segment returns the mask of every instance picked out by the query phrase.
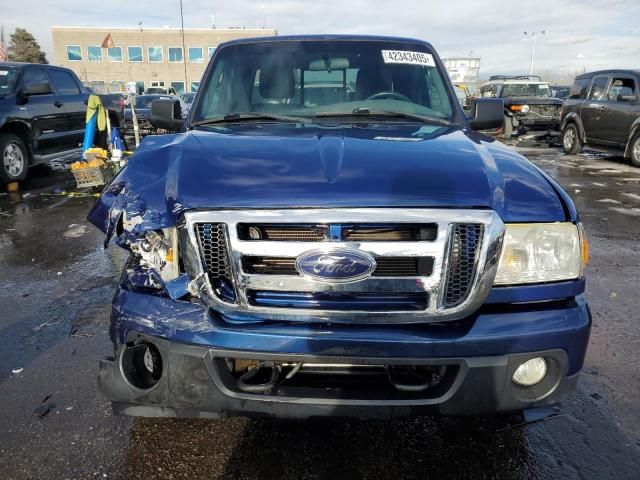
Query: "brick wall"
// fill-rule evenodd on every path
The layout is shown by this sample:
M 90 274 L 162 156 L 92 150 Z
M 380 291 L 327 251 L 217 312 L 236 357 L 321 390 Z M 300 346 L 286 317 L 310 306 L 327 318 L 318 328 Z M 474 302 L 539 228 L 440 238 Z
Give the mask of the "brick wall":
M 54 63 L 73 69 L 83 82 L 125 83 L 131 81 L 144 82 L 145 88 L 151 86 L 151 82 L 163 81 L 167 88 L 171 82 L 185 82 L 185 61 L 186 63 L 186 90 L 190 91 L 190 83 L 199 81 L 208 62 L 208 49 L 226 41 L 239 38 L 277 35 L 277 31 L 270 29 L 185 29 L 185 49 L 182 56 L 184 62 L 169 62 L 169 47 L 182 47 L 182 37 L 179 29 L 159 28 L 108 28 L 52 27 L 54 51 Z M 106 49 L 100 49 L 102 61 L 89 61 L 88 46 L 99 47 L 107 34 L 111 34 L 115 47 L 122 47 L 122 62 L 109 60 Z M 194 63 L 189 60 L 189 47 L 202 47 L 203 63 Z M 130 62 L 128 56 L 129 46 L 142 48 L 142 62 Z M 162 47 L 162 62 L 149 62 L 149 47 Z M 68 59 L 67 46 L 79 46 L 81 59 L 76 61 Z

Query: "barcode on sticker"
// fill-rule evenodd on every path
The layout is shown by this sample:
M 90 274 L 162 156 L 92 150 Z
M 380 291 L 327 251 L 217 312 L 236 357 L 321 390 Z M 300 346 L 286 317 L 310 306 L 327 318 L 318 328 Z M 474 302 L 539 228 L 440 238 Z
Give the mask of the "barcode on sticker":
M 407 64 L 429 66 L 434 67 L 435 63 L 432 55 L 428 53 L 408 51 L 383 50 L 381 51 L 384 63 Z

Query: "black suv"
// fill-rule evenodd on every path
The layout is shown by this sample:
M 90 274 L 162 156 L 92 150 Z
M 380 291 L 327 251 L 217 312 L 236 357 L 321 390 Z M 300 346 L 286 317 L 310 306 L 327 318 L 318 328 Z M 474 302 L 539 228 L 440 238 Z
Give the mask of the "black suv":
M 80 150 L 84 135 L 87 98 L 89 94 L 75 74 L 69 69 L 47 65 L 5 62 L 0 62 L 0 184 L 26 179 L 28 168 L 58 156 Z
M 490 77 L 489 81 L 482 85 L 480 90 L 482 97 L 489 97 L 502 98 L 504 103 L 504 121 L 502 131 L 505 139 L 510 138 L 514 132 L 518 133 L 530 130 L 557 130 L 560 124 L 560 111 L 563 104 L 562 100 L 553 97 L 549 84 L 536 75 L 507 76 L 499 75 Z
M 630 158 L 634 166 L 640 167 L 640 105 L 638 98 L 640 79 L 640 70 L 608 70 L 588 73 L 576 77 L 562 113 L 562 140 L 564 152 L 577 155 L 585 144 L 590 146 L 607 150 L 621 151 L 626 158 Z

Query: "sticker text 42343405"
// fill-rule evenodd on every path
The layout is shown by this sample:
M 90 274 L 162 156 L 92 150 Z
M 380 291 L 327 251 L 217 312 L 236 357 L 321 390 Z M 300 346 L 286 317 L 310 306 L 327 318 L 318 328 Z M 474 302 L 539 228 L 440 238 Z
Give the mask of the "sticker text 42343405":
M 409 51 L 387 50 L 383 50 L 381 51 L 384 63 L 406 64 L 427 66 L 434 67 L 435 63 L 432 55 L 428 53 Z

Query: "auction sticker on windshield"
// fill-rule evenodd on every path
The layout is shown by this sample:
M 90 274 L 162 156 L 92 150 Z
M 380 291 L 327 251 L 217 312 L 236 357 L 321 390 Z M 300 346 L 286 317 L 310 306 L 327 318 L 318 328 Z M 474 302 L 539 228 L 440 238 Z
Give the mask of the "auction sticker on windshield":
M 429 66 L 434 67 L 435 63 L 432 55 L 428 53 L 408 51 L 382 50 L 382 56 L 385 63 L 406 64 Z

